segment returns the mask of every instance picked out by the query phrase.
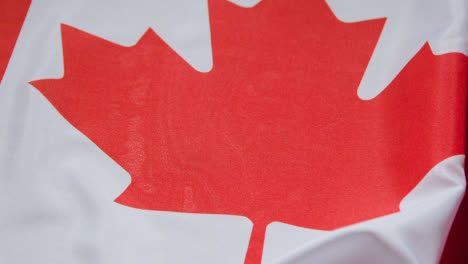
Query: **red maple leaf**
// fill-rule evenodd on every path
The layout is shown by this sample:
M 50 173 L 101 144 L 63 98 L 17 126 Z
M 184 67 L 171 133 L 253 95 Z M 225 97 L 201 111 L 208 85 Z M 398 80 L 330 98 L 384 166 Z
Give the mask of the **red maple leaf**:
M 116 201 L 129 206 L 154 210 L 246 216 L 253 221 L 254 226 L 246 262 L 255 264 L 260 261 L 266 224 L 277 221 L 310 228 L 331 229 L 397 211 L 401 200 L 433 166 L 445 158 L 463 152 L 464 121 L 462 116 L 465 100 L 464 72 L 456 70 L 461 62 L 466 64 L 466 58 L 458 53 L 435 57 L 426 45 L 383 94 L 370 101 L 360 100 L 355 93 L 385 20 L 348 24 L 338 21 L 323 1 L 292 1 L 268 0 L 248 10 L 223 1 L 209 2 L 211 22 L 214 68 L 208 73 L 198 73 L 149 29 L 134 47 L 123 47 L 67 26 L 62 26 L 65 72 L 63 79 L 38 80 L 32 83 L 70 123 L 87 136 L 131 175 L 132 183 Z

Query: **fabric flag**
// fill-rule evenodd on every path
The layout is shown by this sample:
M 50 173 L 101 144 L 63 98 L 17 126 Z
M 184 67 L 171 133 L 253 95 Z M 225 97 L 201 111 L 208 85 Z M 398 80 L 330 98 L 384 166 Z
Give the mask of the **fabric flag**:
M 468 76 L 468 3 L 464 0 L 262 0 L 36 0 L 31 3 L 0 86 L 0 263 L 361 263 L 439 263 L 449 230 L 465 191 L 464 163 Z

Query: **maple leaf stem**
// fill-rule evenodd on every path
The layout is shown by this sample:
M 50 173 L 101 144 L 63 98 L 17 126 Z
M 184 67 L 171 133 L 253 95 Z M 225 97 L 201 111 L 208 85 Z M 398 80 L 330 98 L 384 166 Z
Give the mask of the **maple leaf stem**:
M 260 264 L 262 259 L 263 247 L 264 242 L 265 238 L 266 226 L 268 225 L 265 223 L 260 223 L 262 224 L 254 223 L 253 227 L 247 252 L 245 260 L 245 264 Z

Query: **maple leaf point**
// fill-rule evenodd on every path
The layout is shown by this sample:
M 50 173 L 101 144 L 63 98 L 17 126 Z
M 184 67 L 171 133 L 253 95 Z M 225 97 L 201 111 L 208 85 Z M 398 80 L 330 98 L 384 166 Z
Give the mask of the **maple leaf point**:
M 468 6 L 464 0 L 451 0 L 447 1 L 435 0 L 418 0 L 414 1 L 398 0 L 326 0 L 337 17 L 345 22 L 355 22 L 386 17 L 386 22 L 384 28 L 358 88 L 358 95 L 361 99 L 368 100 L 375 98 L 389 85 L 407 64 L 423 47 L 428 42 L 435 54 L 443 54 L 451 52 L 459 52 L 468 56 L 468 19 L 466 15 Z

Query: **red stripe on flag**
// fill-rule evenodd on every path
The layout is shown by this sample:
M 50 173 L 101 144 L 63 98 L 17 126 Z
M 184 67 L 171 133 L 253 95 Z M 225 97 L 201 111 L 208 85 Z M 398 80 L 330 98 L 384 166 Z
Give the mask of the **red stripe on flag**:
M 11 55 L 21 28 L 27 13 L 31 0 L 1 0 L 0 3 L 0 71 L 0 81 L 2 80 Z

